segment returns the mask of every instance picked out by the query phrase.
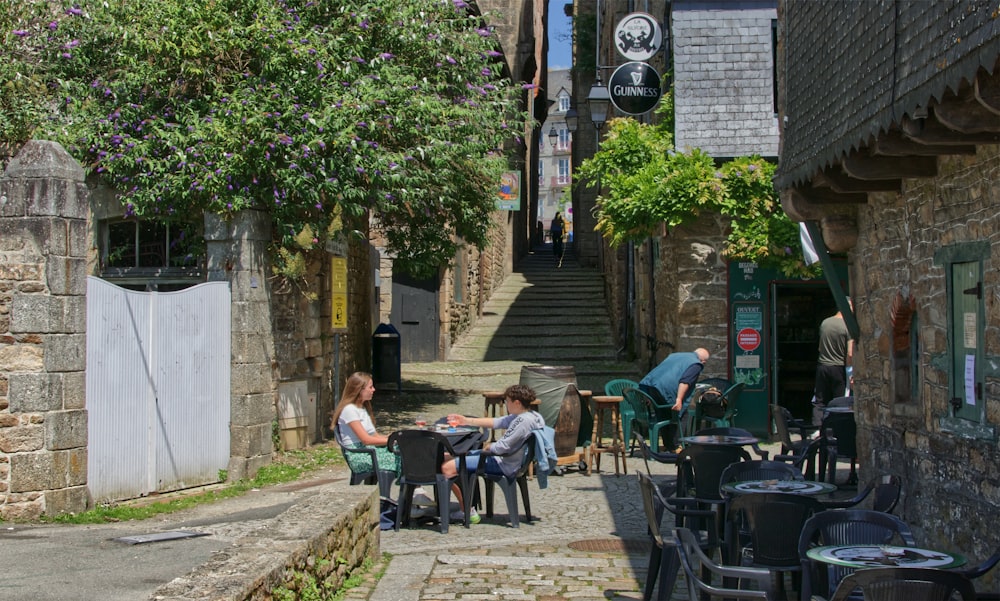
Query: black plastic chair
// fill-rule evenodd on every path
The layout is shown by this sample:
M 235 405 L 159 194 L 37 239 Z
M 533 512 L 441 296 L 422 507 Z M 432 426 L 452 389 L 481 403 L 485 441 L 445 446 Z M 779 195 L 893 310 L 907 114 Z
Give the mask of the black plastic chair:
M 721 565 L 715 562 L 704 553 L 690 530 L 679 527 L 676 531 L 678 540 L 677 551 L 680 557 L 680 563 L 684 570 L 688 589 L 687 599 L 694 600 L 702 598 L 747 599 L 756 599 L 771 600 L 779 598 L 773 584 L 770 572 L 765 569 Z M 724 583 L 736 581 L 743 584 L 754 583 L 754 588 L 721 587 L 713 585 L 712 576 L 718 576 Z
M 494 514 L 494 501 L 495 487 L 499 486 L 503 492 L 511 525 L 514 529 L 519 527 L 518 490 L 520 494 L 525 508 L 525 521 L 530 524 L 532 520 L 528 483 L 530 468 L 535 459 L 536 436 L 542 436 L 541 431 L 537 431 L 527 439 L 523 445 L 507 454 L 511 455 L 519 453 L 523 455 L 521 465 L 513 478 L 504 475 L 490 474 L 485 472 L 486 461 L 480 460 L 477 466 L 476 477 L 483 478 L 486 489 L 486 516 L 491 519 Z M 481 457 L 493 455 L 488 449 L 481 452 Z
M 822 434 L 819 455 L 819 479 L 824 480 L 824 474 L 830 483 L 836 484 L 836 462 L 841 459 L 850 461 L 850 471 L 846 484 L 850 485 L 857 483 L 856 465 L 857 461 L 856 436 L 856 425 L 853 412 L 845 413 L 829 413 L 823 420 L 821 427 Z
M 972 601 L 976 599 L 976 593 L 970 580 L 956 571 L 924 568 L 876 567 L 859 570 L 843 577 L 829 601 L 845 601 L 856 598 L 856 592 L 860 591 L 866 601 L 893 601 L 897 600 L 932 601 L 950 601 L 957 592 L 963 601 Z
M 784 572 L 791 572 L 795 582 L 799 580 L 801 565 L 798 552 L 799 535 L 805 522 L 815 514 L 825 510 L 816 498 L 802 495 L 779 493 L 755 493 L 735 497 L 730 501 L 725 523 L 724 556 L 725 563 L 732 565 L 745 565 L 767 569 L 771 572 L 776 592 L 783 593 Z M 745 525 L 746 535 L 741 534 L 741 530 Z
M 781 445 L 781 453 L 771 458 L 777 461 L 785 461 L 791 463 L 803 471 L 807 480 L 816 480 L 816 465 L 817 457 L 822 441 L 810 438 L 810 433 L 815 431 L 815 428 L 799 424 L 796 428 L 799 436 L 799 440 L 793 440 L 791 433 L 793 419 L 791 414 L 786 408 L 772 404 L 770 406 L 771 414 L 778 440 Z
M 647 474 L 652 478 L 652 473 L 650 469 L 650 461 L 668 465 L 676 465 L 678 455 L 672 452 L 656 451 L 652 450 L 644 437 L 636 430 L 632 435 L 636 445 L 638 446 L 640 454 L 644 462 Z M 676 492 L 677 486 L 677 481 L 676 474 L 672 476 L 661 476 L 657 477 L 657 486 L 661 493 L 666 497 L 670 497 Z
M 857 507 L 870 495 L 872 496 L 871 509 L 887 513 L 892 513 L 899 501 L 901 490 L 901 482 L 898 476 L 887 474 L 870 480 L 863 489 L 850 499 L 836 500 L 823 500 L 824 505 L 829 509 L 840 509 Z
M 808 601 L 815 589 L 827 594 L 834 589 L 842 578 L 855 570 L 848 567 L 825 564 L 812 561 L 806 554 L 810 547 L 826 545 L 867 544 L 877 545 L 893 543 L 912 546 L 916 544 L 909 526 L 898 517 L 880 511 L 860 509 L 825 510 L 812 516 L 804 524 L 798 540 L 798 552 L 802 566 L 801 600 Z
M 958 569 L 950 570 L 961 574 L 971 580 L 981 577 L 994 568 L 1000 560 L 1000 547 L 998 547 L 990 557 L 975 566 L 963 569 Z M 981 591 L 976 594 L 977 601 L 995 601 L 1000 600 L 1000 592 L 995 592 Z
M 401 525 L 409 525 L 414 490 L 419 486 L 433 486 L 441 532 L 446 534 L 449 527 L 451 486 L 457 482 L 465 499 L 470 500 L 462 479 L 462 470 L 453 478 L 448 478 L 441 473 L 445 453 L 455 456 L 454 450 L 446 437 L 441 433 L 423 430 L 404 430 L 391 433 L 387 443 L 400 457 L 401 467 L 399 500 L 395 530 L 398 531 Z M 465 514 L 465 527 L 470 526 L 468 510 Z
M 369 484 L 378 484 L 381 497 L 390 498 L 392 485 L 396 478 L 396 469 L 385 469 L 379 465 L 376 451 L 373 447 L 353 446 L 346 444 L 341 435 L 339 428 L 335 426 L 333 430 L 336 441 L 340 447 L 346 463 L 351 470 L 350 485 L 357 485 L 362 483 Z M 351 454 L 360 456 L 367 455 L 370 459 L 372 468 L 367 471 L 356 471 L 350 460 Z
M 694 435 L 715 435 L 726 436 L 749 437 L 755 437 L 754 434 L 747 430 L 735 427 L 713 427 L 711 428 L 705 428 L 697 431 Z M 769 460 L 769 452 L 760 448 L 759 443 L 753 443 L 750 447 L 758 456 L 761 460 Z
M 714 515 L 712 511 L 699 510 L 690 506 L 685 506 L 689 500 L 665 498 L 648 474 L 637 471 L 641 496 L 649 533 L 653 541 L 649 561 L 643 597 L 644 601 L 650 600 L 657 581 L 660 583 L 657 599 L 663 601 L 669 599 L 675 584 L 679 565 L 675 539 L 672 533 L 666 536 L 662 534 L 660 526 L 665 510 L 675 514 L 678 522 L 691 518 L 704 521 L 710 525 L 706 530 L 688 531 L 701 552 L 711 552 L 720 548 L 720 542 L 715 533 Z

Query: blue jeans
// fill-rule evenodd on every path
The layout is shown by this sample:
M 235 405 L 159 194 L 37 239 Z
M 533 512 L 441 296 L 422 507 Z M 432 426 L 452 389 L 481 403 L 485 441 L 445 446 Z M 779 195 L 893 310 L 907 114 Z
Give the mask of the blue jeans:
M 492 455 L 482 456 L 478 451 L 474 451 L 466 456 L 466 465 L 468 470 L 471 474 L 476 472 L 481 458 L 485 461 L 484 472 L 491 475 L 504 475 L 497 457 Z M 456 459 L 456 469 L 460 469 L 459 459 Z

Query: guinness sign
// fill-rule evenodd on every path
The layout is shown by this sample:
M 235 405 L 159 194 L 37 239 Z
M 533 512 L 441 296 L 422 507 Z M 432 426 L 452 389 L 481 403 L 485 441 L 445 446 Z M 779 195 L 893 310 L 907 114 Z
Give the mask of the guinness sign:
M 649 64 L 641 62 L 629 62 L 617 68 L 610 79 L 608 89 L 612 103 L 619 111 L 631 115 L 640 115 L 648 112 L 656 106 L 662 95 L 660 76 Z

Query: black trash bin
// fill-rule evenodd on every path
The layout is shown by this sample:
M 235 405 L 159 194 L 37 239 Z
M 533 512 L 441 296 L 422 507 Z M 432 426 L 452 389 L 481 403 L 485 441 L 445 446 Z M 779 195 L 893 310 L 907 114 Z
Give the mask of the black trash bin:
M 400 335 L 397 329 L 390 324 L 382 323 L 375 329 L 372 339 L 372 378 L 376 388 L 386 385 L 394 385 L 399 393 L 401 390 L 401 348 Z

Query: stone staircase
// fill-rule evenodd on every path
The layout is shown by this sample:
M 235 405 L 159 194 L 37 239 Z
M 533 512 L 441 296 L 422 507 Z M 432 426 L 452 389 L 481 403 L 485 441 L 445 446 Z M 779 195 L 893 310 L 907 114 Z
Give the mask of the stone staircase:
M 635 364 L 618 360 L 616 347 L 612 337 L 612 326 L 604 297 L 602 276 L 597 270 L 580 266 L 574 257 L 567 254 L 559 266 L 549 244 L 524 257 L 484 307 L 484 316 L 452 347 L 448 362 L 402 364 L 403 386 L 417 391 L 432 388 L 461 396 L 467 394 L 475 396 L 485 390 L 499 390 L 519 381 L 521 367 L 527 365 L 574 366 L 579 387 L 601 393 L 607 380 L 624 377 L 637 379 L 641 376 Z

